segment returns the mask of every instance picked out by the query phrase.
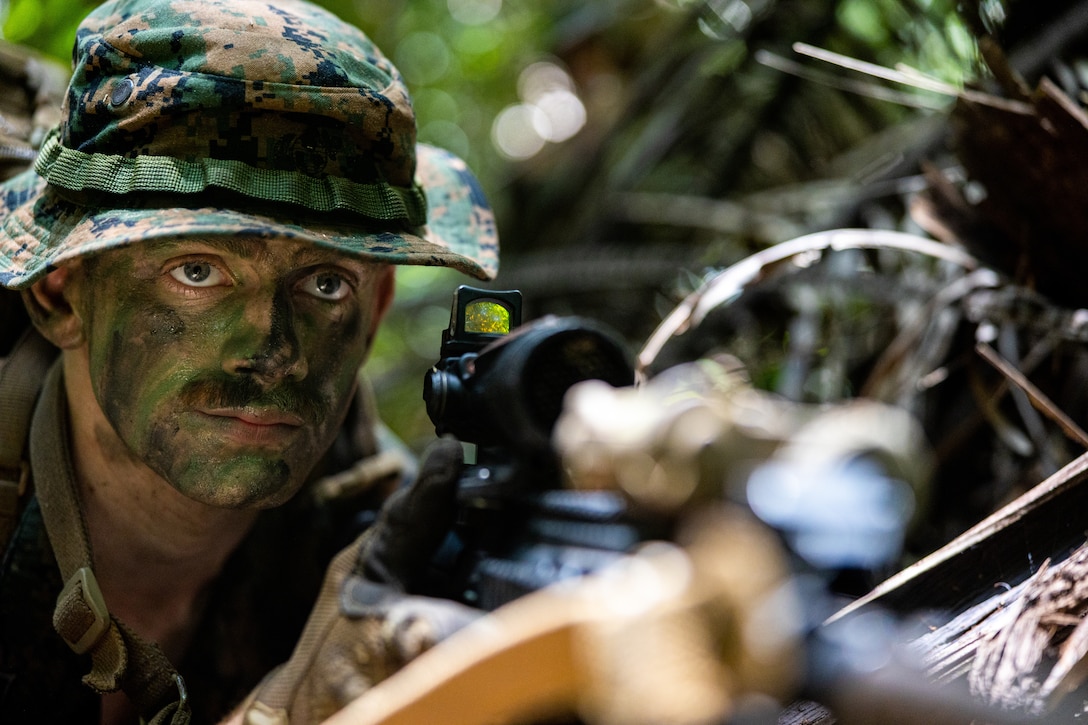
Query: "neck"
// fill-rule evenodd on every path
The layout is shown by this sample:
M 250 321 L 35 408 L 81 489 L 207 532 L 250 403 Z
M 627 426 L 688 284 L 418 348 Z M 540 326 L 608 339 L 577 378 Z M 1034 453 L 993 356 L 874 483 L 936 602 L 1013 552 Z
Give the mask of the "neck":
M 116 434 L 95 400 L 84 360 L 79 360 L 79 351 L 64 352 L 65 387 L 69 402 L 72 456 L 92 548 L 95 573 L 110 611 L 145 639 L 158 643 L 175 662 L 179 660 L 199 619 L 202 596 L 251 527 L 258 513 L 252 510 L 217 508 L 186 498 L 130 452 Z

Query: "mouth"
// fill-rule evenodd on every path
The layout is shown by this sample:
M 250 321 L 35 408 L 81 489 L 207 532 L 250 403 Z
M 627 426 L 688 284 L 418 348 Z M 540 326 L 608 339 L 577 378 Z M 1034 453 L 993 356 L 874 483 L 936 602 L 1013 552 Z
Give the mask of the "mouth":
M 304 421 L 297 415 L 276 409 L 247 408 L 207 408 L 196 411 L 209 420 L 225 438 L 244 445 L 269 446 L 278 446 L 283 444 L 303 427 Z

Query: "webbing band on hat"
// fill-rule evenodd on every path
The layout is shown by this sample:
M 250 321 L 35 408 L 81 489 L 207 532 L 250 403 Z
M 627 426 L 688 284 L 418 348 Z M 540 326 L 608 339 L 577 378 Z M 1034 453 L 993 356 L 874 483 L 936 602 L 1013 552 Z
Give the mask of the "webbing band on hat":
M 259 169 L 237 160 L 202 158 L 198 161 L 186 161 L 167 156 L 144 155 L 133 157 L 83 152 L 65 147 L 60 140 L 58 127 L 49 131 L 35 164 L 35 171 L 51 184 L 72 191 L 94 190 L 117 194 L 139 192 L 198 193 L 213 187 L 223 188 L 259 200 L 292 203 L 321 212 L 347 210 L 375 220 L 402 220 L 413 226 L 423 226 L 427 220 L 427 205 L 421 186 L 401 187 L 384 182 L 360 183 L 337 177 L 318 178 L 294 171 Z

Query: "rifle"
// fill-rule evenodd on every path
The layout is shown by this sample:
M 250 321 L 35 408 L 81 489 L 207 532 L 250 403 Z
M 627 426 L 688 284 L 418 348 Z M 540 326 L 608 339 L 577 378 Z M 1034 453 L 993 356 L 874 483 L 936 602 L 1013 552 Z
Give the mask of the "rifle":
M 617 388 L 634 384 L 633 358 L 615 332 L 598 322 L 579 317 L 546 316 L 522 326 L 520 291 L 492 291 L 462 285 L 454 294 L 449 327 L 443 331 L 440 359 L 425 376 L 423 398 L 438 435 L 452 435 L 466 445 L 466 460 L 458 484 L 458 515 L 454 530 L 429 577 L 428 593 L 454 599 L 489 611 L 551 583 L 597 571 L 631 550 L 638 543 L 661 533 L 651 520 L 634 517 L 621 494 L 614 491 L 572 491 L 564 488 L 560 462 L 550 439 L 568 390 L 577 383 L 593 379 Z

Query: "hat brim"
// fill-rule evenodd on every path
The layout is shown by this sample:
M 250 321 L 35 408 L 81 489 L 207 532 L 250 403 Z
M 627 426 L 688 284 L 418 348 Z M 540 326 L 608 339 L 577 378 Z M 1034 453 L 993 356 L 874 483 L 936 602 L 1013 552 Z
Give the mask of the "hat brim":
M 300 211 L 289 214 L 272 204 L 263 204 L 259 211 L 203 206 L 196 208 L 172 206 L 92 206 L 74 203 L 62 196 L 31 170 L 0 184 L 0 285 L 14 289 L 25 288 L 55 267 L 82 256 L 151 239 L 238 236 L 303 240 L 365 260 L 394 264 L 450 267 L 481 280 L 495 279 L 498 269 L 498 240 L 494 217 L 476 180 L 463 161 L 445 150 L 419 143 L 417 147 L 417 177 L 428 199 L 427 226 L 410 232 L 367 229 L 361 222 Z

